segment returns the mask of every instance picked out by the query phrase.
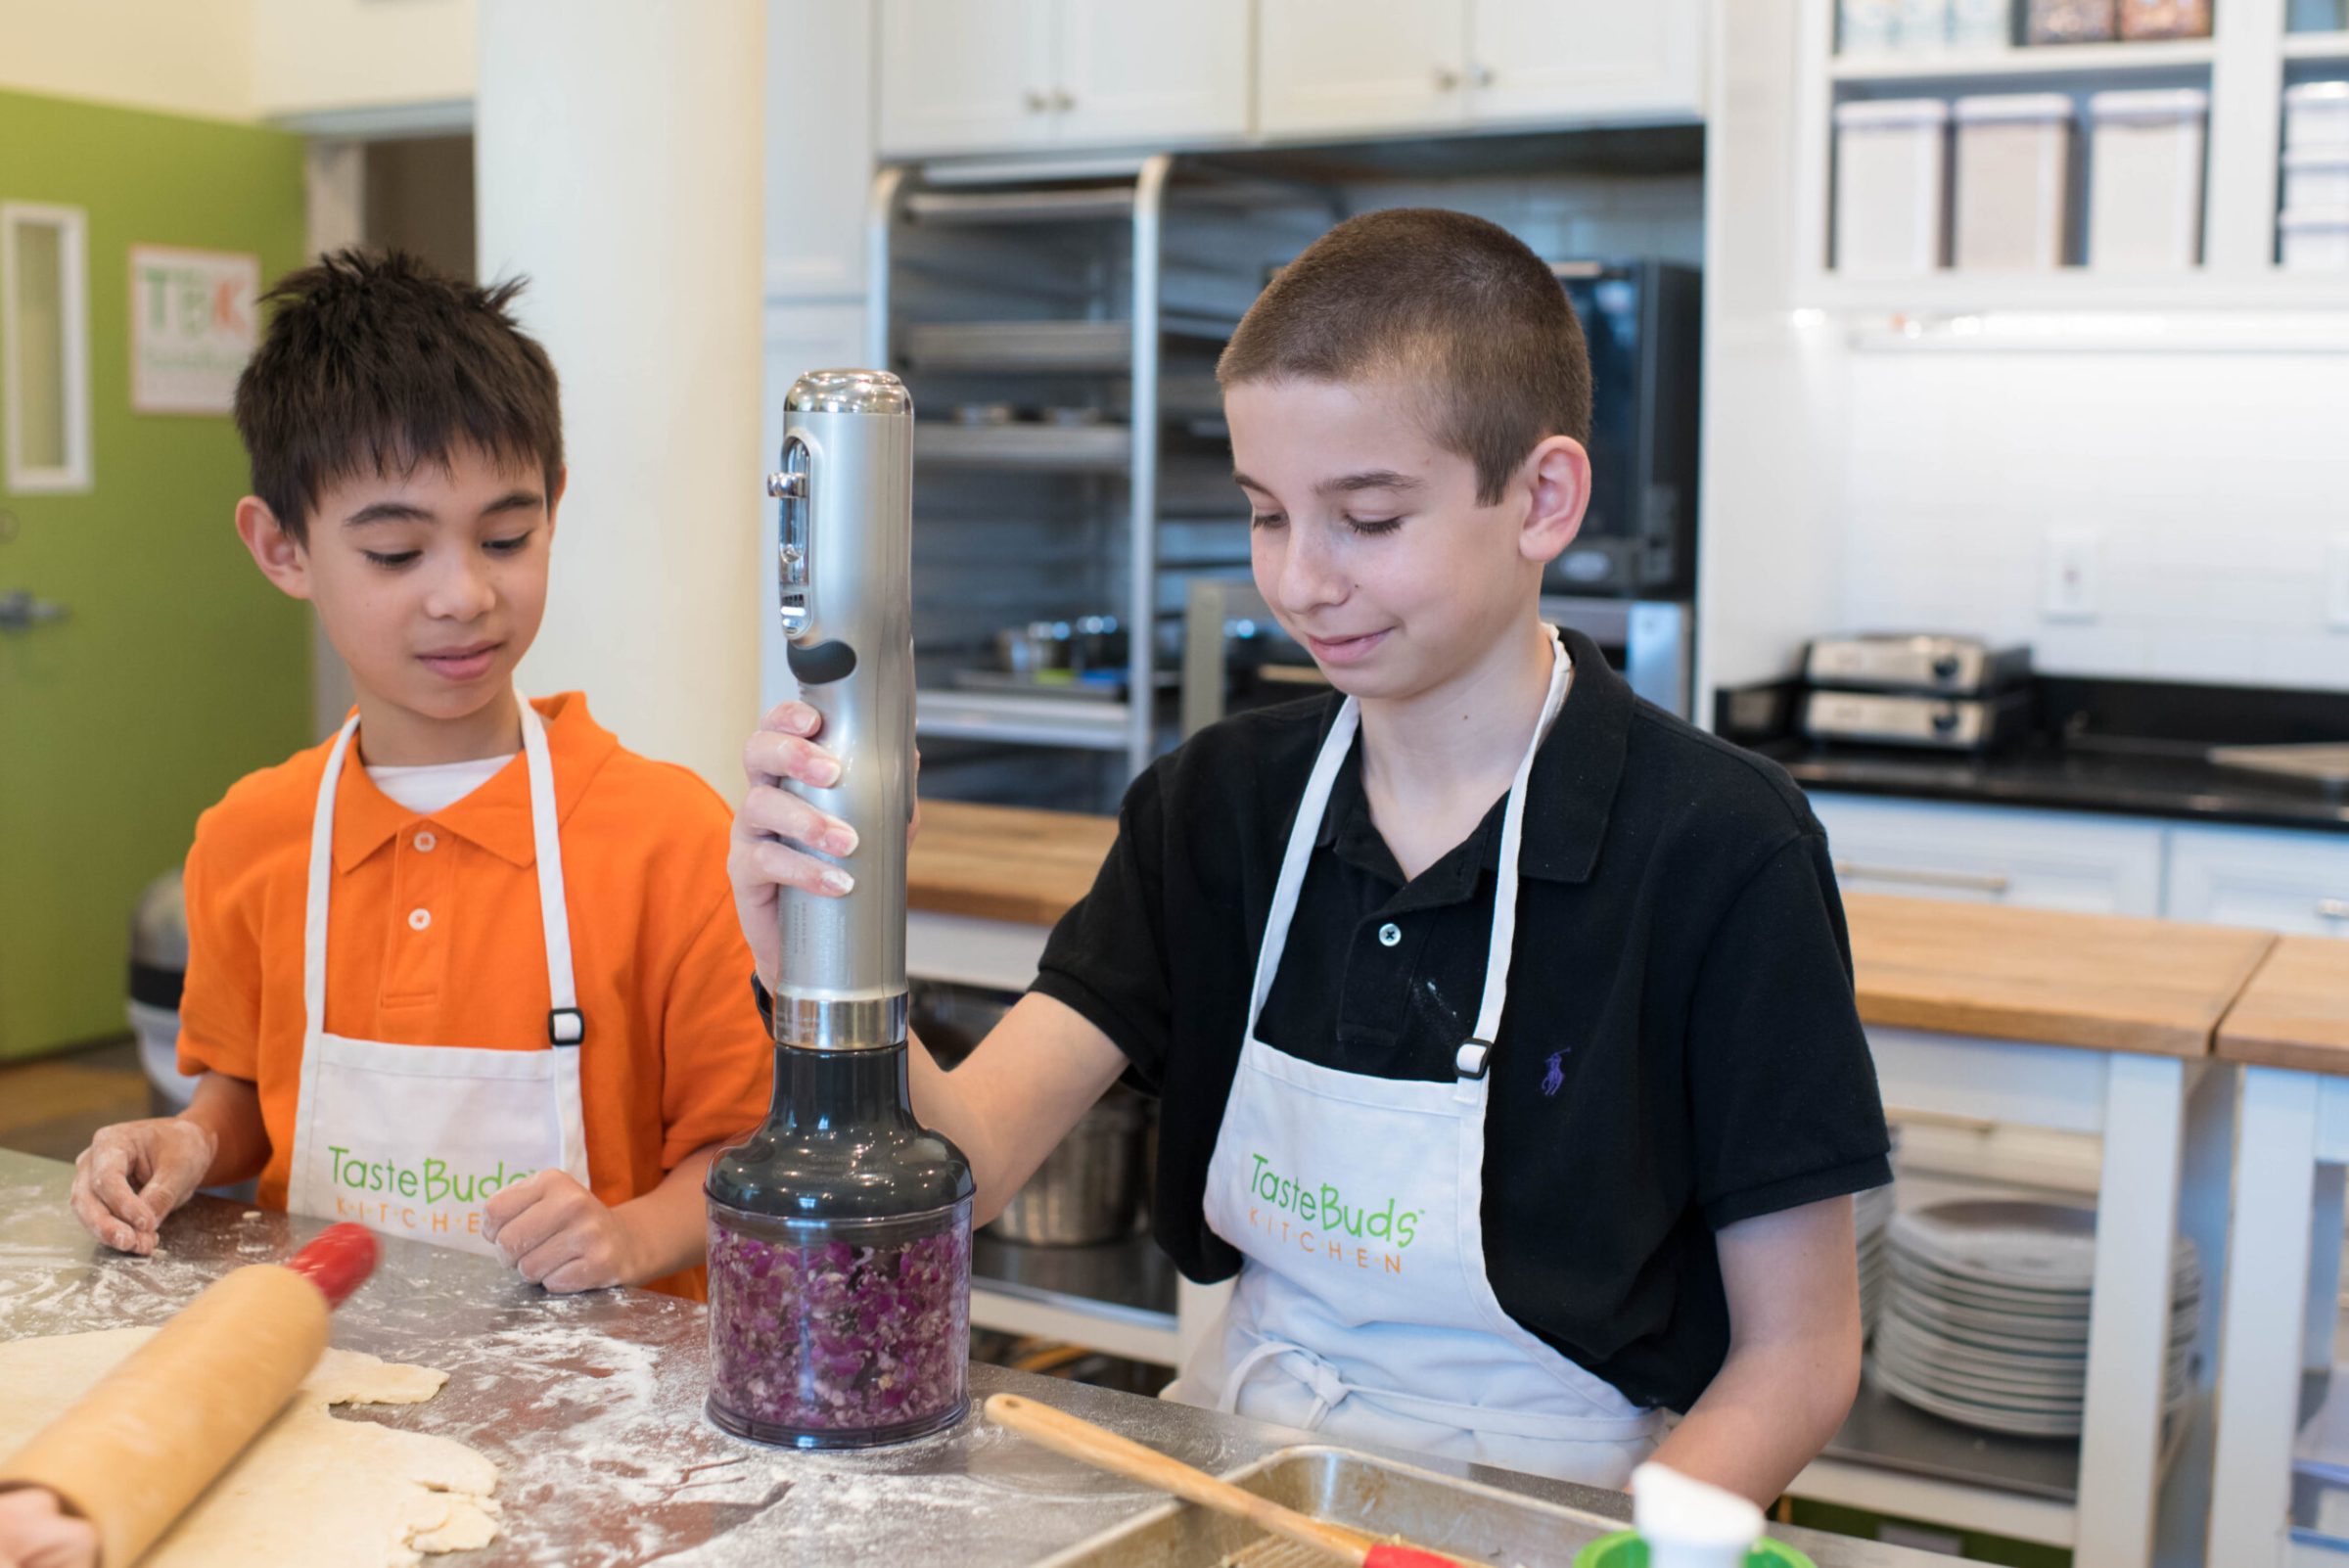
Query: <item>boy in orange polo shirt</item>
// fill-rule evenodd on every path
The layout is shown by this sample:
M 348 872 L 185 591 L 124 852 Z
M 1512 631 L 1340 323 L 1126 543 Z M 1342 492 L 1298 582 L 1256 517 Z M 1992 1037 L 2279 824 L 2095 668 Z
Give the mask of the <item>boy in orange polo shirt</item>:
M 484 290 L 434 274 L 407 258 L 341 253 L 281 282 L 267 338 L 241 379 L 235 407 L 257 492 L 238 503 L 237 530 L 266 577 L 309 602 L 353 675 L 358 710 L 337 737 L 238 782 L 201 820 L 185 871 L 191 946 L 178 1051 L 182 1071 L 203 1074 L 187 1112 L 102 1129 L 77 1163 L 73 1212 L 108 1246 L 152 1253 L 165 1218 L 200 1186 L 257 1177 L 260 1204 L 497 1256 L 553 1292 L 632 1283 L 702 1295 L 703 1173 L 718 1145 L 759 1122 L 768 1097 L 770 1042 L 741 997 L 751 956 L 734 918 L 725 868 L 727 807 L 691 772 L 632 755 L 592 719 L 578 693 L 522 702 L 512 672 L 538 630 L 564 471 L 556 374 L 506 310 L 519 284 Z

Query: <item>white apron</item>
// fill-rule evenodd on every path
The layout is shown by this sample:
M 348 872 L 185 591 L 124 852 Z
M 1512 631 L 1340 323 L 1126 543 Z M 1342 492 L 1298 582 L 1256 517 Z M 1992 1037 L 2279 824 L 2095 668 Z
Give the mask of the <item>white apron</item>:
M 1278 1052 L 1258 1038 L 1258 1019 L 1273 983 L 1321 818 L 1359 725 L 1359 705 L 1347 699 L 1317 758 L 1288 840 L 1254 978 L 1243 1051 L 1209 1167 L 1204 1211 L 1211 1227 L 1245 1255 L 1230 1305 L 1166 1397 L 1344 1439 L 1619 1489 L 1655 1447 L 1663 1422 L 1509 1317 L 1487 1276 L 1481 1221 L 1489 1055 L 1502 1016 L 1515 933 L 1519 859 L 1528 779 L 1537 750 L 1563 703 L 1571 666 L 1553 632 L 1553 669 L 1540 722 L 1517 769 L 1505 808 L 1494 915 L 1480 1012 L 1450 1083 L 1395 1081 L 1335 1070 Z
M 542 717 L 526 700 L 520 704 L 549 989 L 548 1050 L 520 1050 L 391 1043 L 345 1038 L 326 1032 L 327 943 L 336 791 L 358 720 L 346 721 L 327 761 L 314 816 L 309 859 L 303 958 L 305 1022 L 288 1202 L 291 1213 L 359 1222 L 388 1234 L 497 1257 L 483 1233 L 483 1207 L 495 1192 L 542 1168 L 558 1168 L 588 1184 L 578 1062 L 584 1023 L 576 1004 L 551 765 Z

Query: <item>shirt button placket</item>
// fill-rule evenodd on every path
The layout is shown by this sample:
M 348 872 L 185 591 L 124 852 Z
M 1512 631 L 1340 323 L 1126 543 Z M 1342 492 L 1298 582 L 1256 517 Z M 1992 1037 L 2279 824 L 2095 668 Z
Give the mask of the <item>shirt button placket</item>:
M 436 829 L 419 823 L 407 829 L 394 841 L 392 909 L 401 925 L 393 950 L 385 959 L 383 999 L 387 1004 L 413 1005 L 439 993 L 445 957 L 445 922 L 452 857 L 435 853 L 441 845 Z

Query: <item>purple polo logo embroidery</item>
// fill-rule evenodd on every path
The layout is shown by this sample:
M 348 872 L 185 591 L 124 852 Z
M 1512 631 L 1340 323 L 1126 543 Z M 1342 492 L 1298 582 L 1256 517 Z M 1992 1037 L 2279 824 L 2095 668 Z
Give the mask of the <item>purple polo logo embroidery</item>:
M 1562 1087 L 1565 1081 L 1562 1066 L 1562 1057 L 1566 1052 L 1562 1050 L 1548 1055 L 1545 1064 L 1546 1070 L 1541 1084 L 1541 1092 L 1546 1097 L 1554 1097 Z

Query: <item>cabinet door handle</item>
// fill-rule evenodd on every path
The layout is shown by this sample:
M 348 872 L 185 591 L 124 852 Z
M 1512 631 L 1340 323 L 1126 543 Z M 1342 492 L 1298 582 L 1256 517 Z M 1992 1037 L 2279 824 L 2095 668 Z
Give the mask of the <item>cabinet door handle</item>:
M 2349 899 L 2341 898 L 2325 898 L 2319 899 L 2316 906 L 2317 913 L 2320 917 L 2332 920 L 2349 920 Z
M 2003 895 L 2011 889 L 2011 877 L 2001 873 L 1962 873 L 1877 865 L 1837 859 L 1833 867 L 1838 879 L 1859 879 L 1913 886 Z
M 1471 67 L 1468 76 L 1469 85 L 1478 89 L 1490 88 L 1495 82 L 1496 74 L 1491 67 L 1480 63 Z
M 1044 113 L 1050 106 L 1050 101 L 1045 94 L 1036 90 L 1031 89 L 1023 92 L 1022 101 L 1026 112 L 1033 114 Z
M 1433 81 L 1437 91 L 1448 93 L 1457 90 L 1460 85 L 1460 74 L 1455 70 L 1446 66 L 1437 66 L 1433 71 Z
M 1076 99 L 1065 89 L 1055 90 L 1051 97 L 1051 106 L 1056 112 L 1066 113 L 1076 108 Z

